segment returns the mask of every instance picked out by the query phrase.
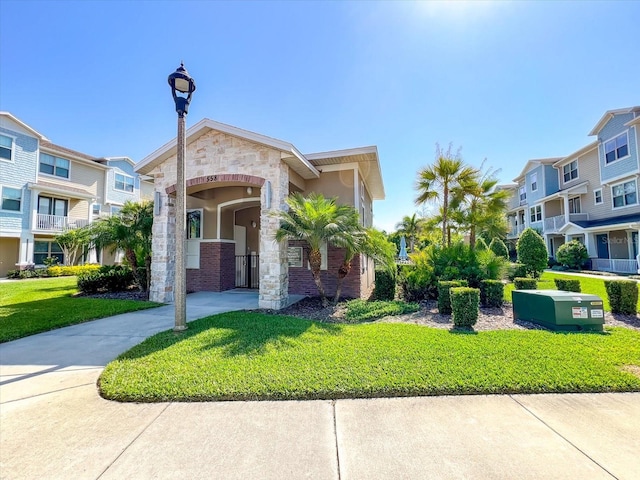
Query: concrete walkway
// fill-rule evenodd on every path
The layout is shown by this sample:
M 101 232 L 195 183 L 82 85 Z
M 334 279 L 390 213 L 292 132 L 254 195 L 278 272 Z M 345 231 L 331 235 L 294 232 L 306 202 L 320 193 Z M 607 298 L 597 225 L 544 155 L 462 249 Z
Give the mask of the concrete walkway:
M 150 478 L 265 479 L 413 479 L 436 478 L 451 479 L 638 478 L 640 467 L 640 394 L 531 395 L 440 397 L 296 402 L 240 402 L 125 404 L 107 401 L 97 395 L 96 382 L 105 363 L 151 334 L 173 327 L 173 306 L 166 307 L 131 313 L 70 327 L 0 345 L 0 479 L 95 479 Z M 193 294 L 188 296 L 188 318 L 193 319 L 223 311 L 257 307 L 257 295 L 251 291 L 220 294 Z

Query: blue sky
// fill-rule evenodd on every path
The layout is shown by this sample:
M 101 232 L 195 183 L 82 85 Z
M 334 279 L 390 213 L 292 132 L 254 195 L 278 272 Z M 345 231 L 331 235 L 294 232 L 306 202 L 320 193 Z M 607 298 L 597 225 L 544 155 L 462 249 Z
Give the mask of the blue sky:
M 516 177 L 528 159 L 567 155 L 593 140 L 587 135 L 606 110 L 640 104 L 640 63 L 638 55 L 639 2 L 288 2 L 136 1 L 0 1 L 0 110 L 9 111 L 59 145 L 97 156 L 126 155 L 138 161 L 175 136 L 176 118 L 166 77 L 183 61 L 197 84 L 186 125 L 192 125 L 204 117 L 291 142 L 306 153 L 370 145 L 378 145 L 387 199 L 374 204 L 374 225 L 391 231 L 401 217 L 416 212 L 414 186 L 417 171 L 433 161 L 436 142 L 461 148 L 465 161 L 477 166 L 486 158 L 486 165 L 497 170 L 503 183 Z

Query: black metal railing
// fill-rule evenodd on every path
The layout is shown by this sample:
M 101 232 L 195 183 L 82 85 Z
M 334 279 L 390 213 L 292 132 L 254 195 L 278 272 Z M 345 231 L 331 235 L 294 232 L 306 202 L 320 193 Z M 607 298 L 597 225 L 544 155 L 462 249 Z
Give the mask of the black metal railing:
M 235 260 L 235 284 L 236 288 L 242 288 L 259 289 L 259 255 L 236 255 Z

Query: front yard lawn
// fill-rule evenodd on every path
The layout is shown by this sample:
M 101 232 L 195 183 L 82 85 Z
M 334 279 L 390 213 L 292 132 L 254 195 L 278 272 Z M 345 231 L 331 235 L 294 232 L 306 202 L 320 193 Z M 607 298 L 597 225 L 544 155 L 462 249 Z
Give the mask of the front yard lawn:
M 564 273 L 544 272 L 538 280 L 538 289 L 543 290 L 557 290 L 553 279 L 557 278 L 566 279 L 570 278 L 580 280 L 581 288 L 581 292 L 584 293 L 596 295 L 603 299 L 604 311 L 610 311 L 610 307 L 608 298 L 605 287 L 604 281 L 608 277 L 594 278 L 568 274 Z M 513 282 L 505 285 L 504 301 L 512 302 L 511 293 L 514 288 Z M 638 310 L 640 313 L 640 296 L 638 302 Z
M 127 300 L 118 300 L 83 297 L 74 297 L 78 290 L 76 277 L 59 277 L 47 279 L 21 280 L 0 283 L 0 343 L 74 324 L 127 312 L 156 307 L 158 303 Z
M 624 328 L 608 328 L 605 334 L 506 330 L 475 333 L 458 333 L 409 324 L 374 323 L 353 325 L 313 322 L 292 317 L 269 315 L 251 312 L 232 312 L 209 317 L 189 323 L 189 329 L 181 335 L 168 331 L 149 338 L 108 365 L 99 380 L 101 394 L 108 399 L 143 402 L 271 399 L 322 399 L 397 396 L 465 394 L 632 391 L 640 391 L 640 333 Z

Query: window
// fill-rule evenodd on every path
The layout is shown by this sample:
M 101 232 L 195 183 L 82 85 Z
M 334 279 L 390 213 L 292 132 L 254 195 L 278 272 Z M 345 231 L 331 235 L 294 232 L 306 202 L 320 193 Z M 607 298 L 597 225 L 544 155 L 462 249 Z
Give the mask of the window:
M 21 210 L 22 190 L 20 189 L 3 186 L 2 189 L 2 198 L 1 209 L 3 210 L 20 212 Z
M 111 206 L 110 211 L 111 211 L 111 215 L 117 215 L 121 211 L 122 207 L 118 206 Z
M 44 153 L 40 153 L 40 159 L 39 172 L 45 174 L 57 176 L 63 178 L 69 178 L 69 170 L 70 164 L 69 160 L 64 159 L 56 157 Z
M 531 176 L 531 190 L 533 191 L 537 191 L 538 187 L 537 180 L 537 173 L 533 173 Z
M 577 178 L 578 178 L 578 170 L 577 159 L 568 164 L 563 166 L 563 174 L 564 182 L 566 183 Z
M 120 191 L 133 192 L 134 190 L 134 178 L 126 175 L 115 173 L 115 189 Z
M 612 187 L 613 208 L 617 208 L 637 204 L 636 184 L 636 180 L 632 180 L 624 183 L 613 186 Z
M 629 155 L 628 146 L 628 135 L 626 131 L 624 133 L 604 143 L 605 156 L 606 164 L 608 164 Z
M 101 212 L 101 205 L 99 204 L 93 204 L 92 209 L 92 214 L 95 216 L 99 216 Z
M 56 198 L 43 196 L 38 196 L 38 213 L 44 215 L 52 215 L 66 217 L 68 210 L 68 201 L 63 199 Z
M 187 213 L 186 225 L 187 235 L 187 239 L 202 239 L 202 210 L 188 210 Z
M 596 205 L 602 204 L 603 202 L 602 189 L 597 189 L 599 190 L 594 190 L 594 200 Z
M 34 264 L 39 265 L 43 265 L 46 258 L 52 257 L 56 257 L 59 263 L 64 264 L 64 255 L 62 250 L 58 243 L 54 241 L 34 241 L 34 253 L 33 260 Z
M 519 186 L 519 198 L 521 203 L 525 201 L 526 201 L 526 188 L 525 186 L 521 186 L 520 188 Z
M 538 206 L 532 207 L 530 209 L 530 221 L 531 223 L 538 222 L 542 220 L 541 206 L 539 204 Z
M 13 143 L 13 139 L 10 137 L 4 135 L 0 135 L 0 160 L 12 161 Z
M 569 208 L 569 212 L 570 214 L 581 213 L 581 208 L 580 197 L 576 197 L 574 198 L 570 198 L 568 201 Z

